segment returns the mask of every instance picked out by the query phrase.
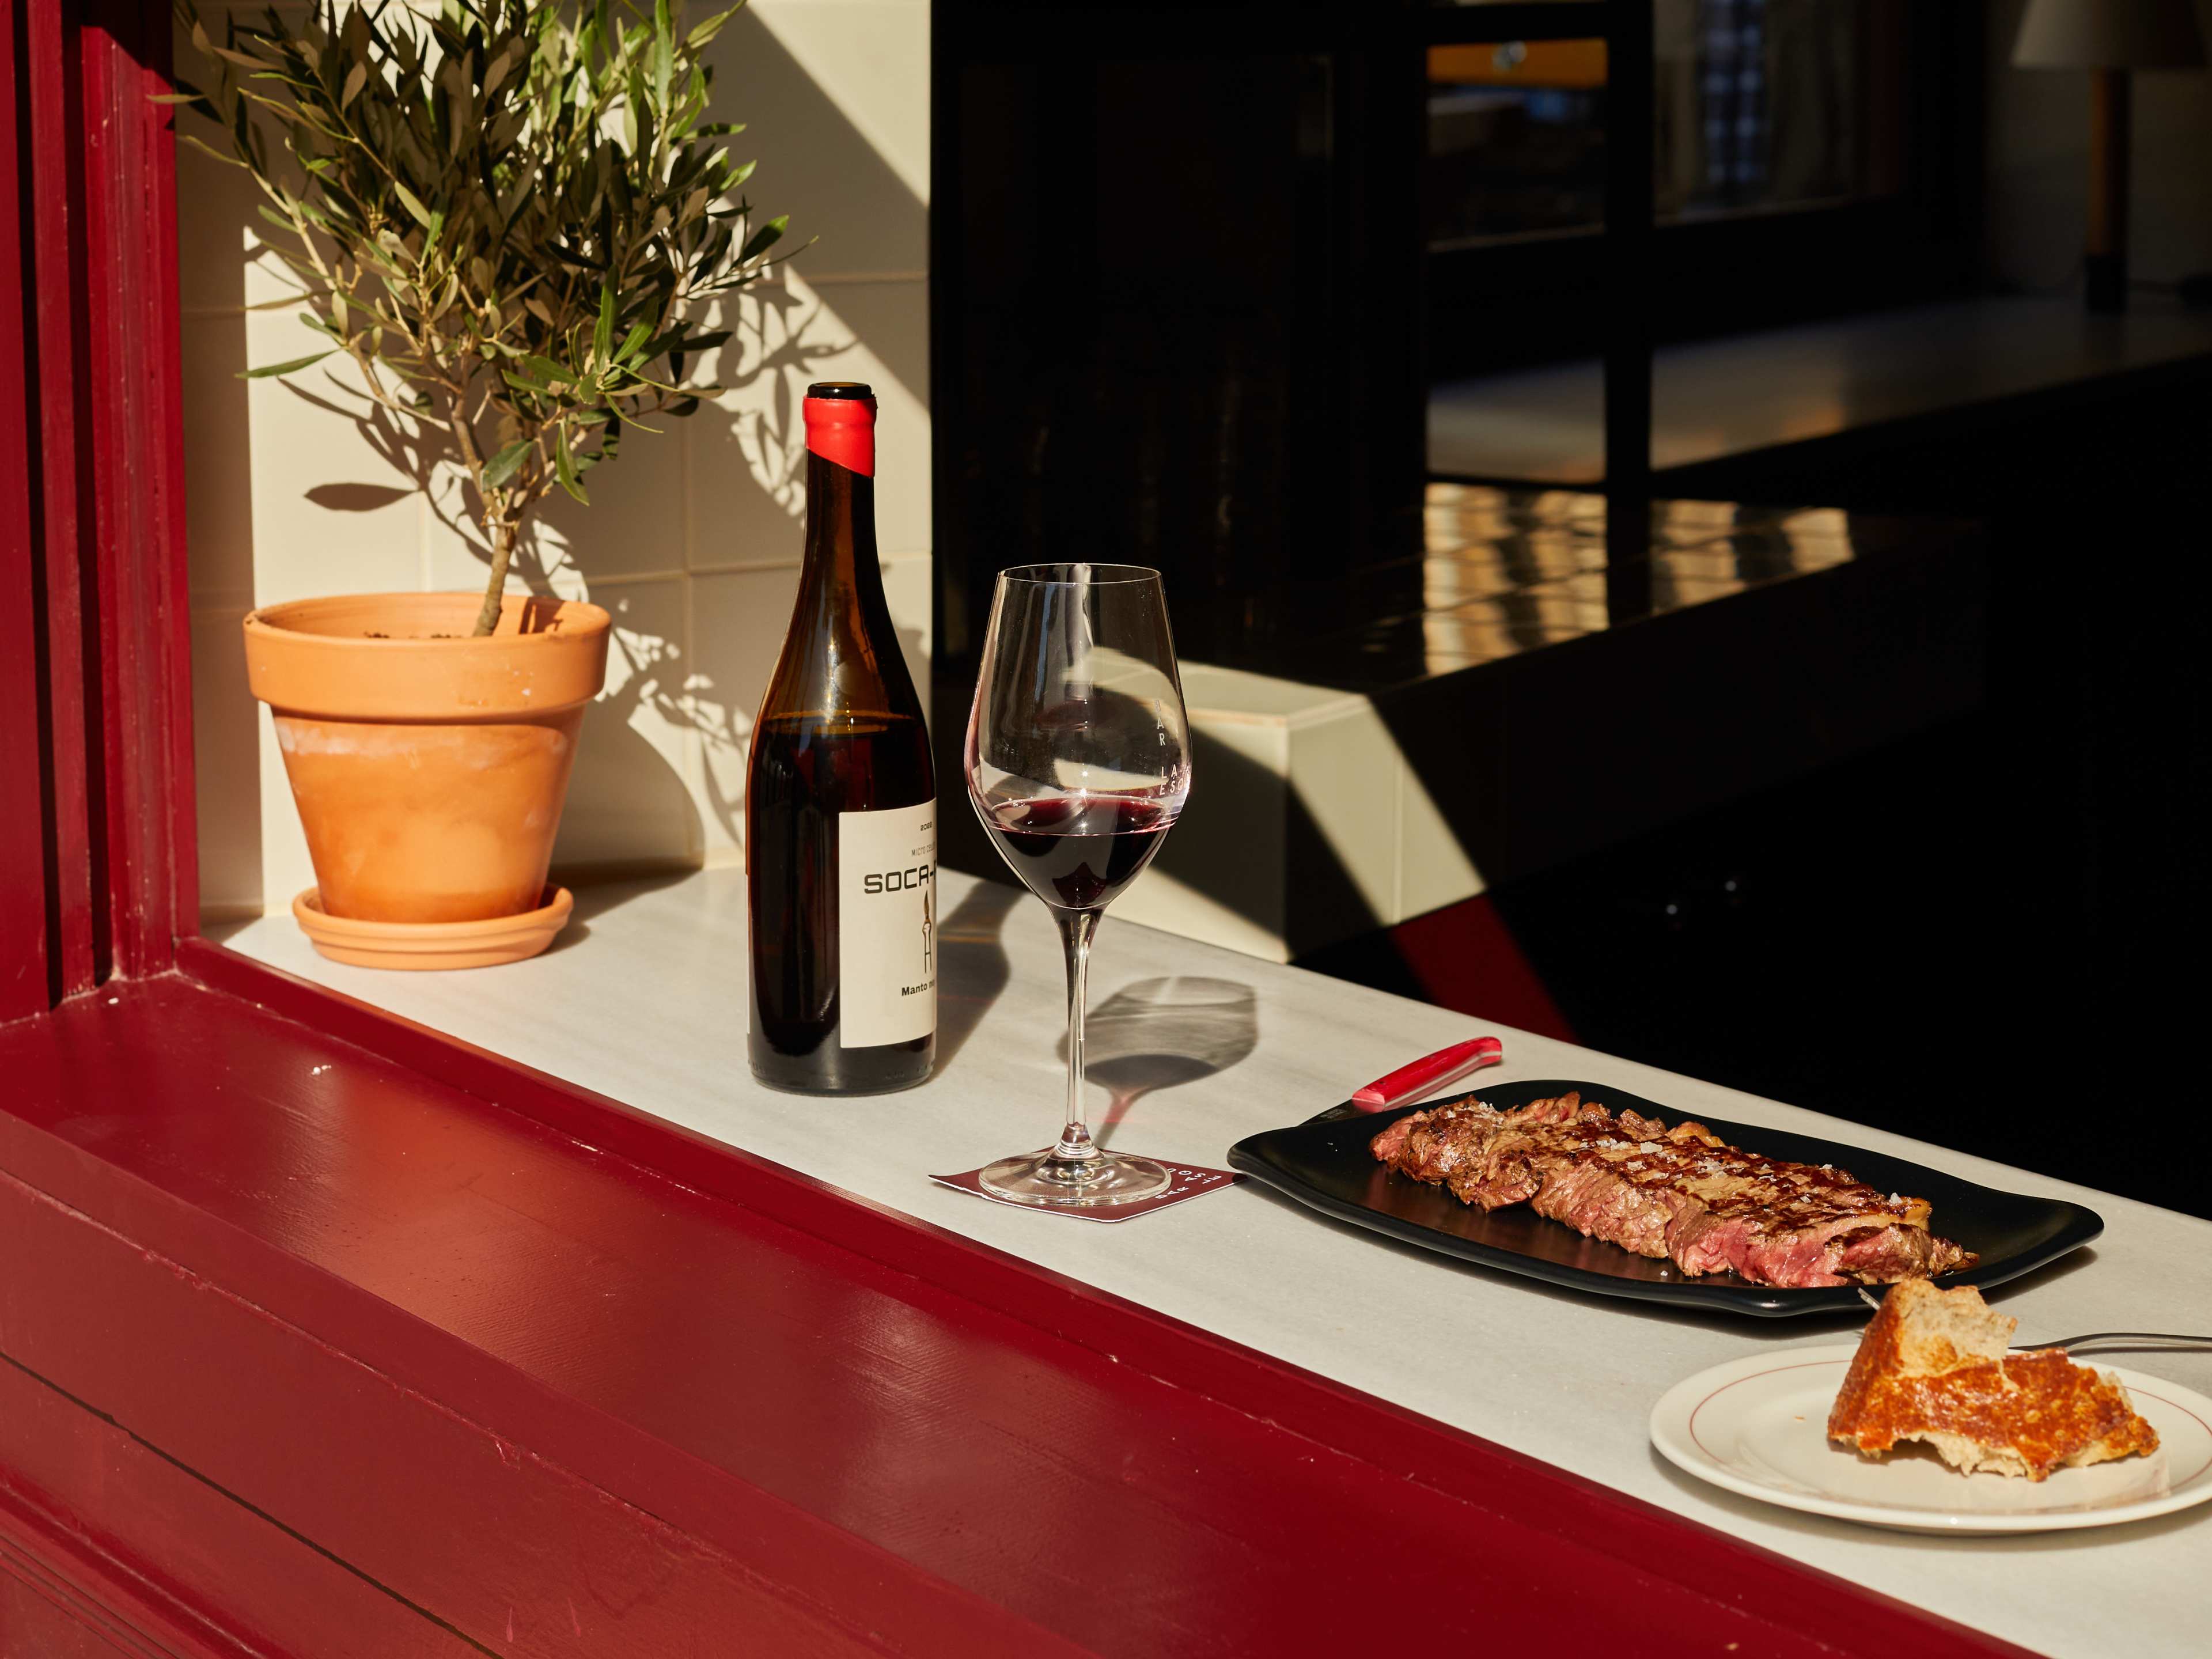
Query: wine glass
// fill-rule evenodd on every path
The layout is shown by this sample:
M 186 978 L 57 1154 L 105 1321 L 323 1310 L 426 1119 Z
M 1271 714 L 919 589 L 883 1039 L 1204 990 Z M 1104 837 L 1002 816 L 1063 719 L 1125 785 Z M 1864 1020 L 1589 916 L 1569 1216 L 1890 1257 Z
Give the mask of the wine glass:
M 1070 563 L 1019 566 L 999 576 L 965 744 L 964 767 L 970 801 L 1012 871 L 1052 911 L 1066 950 L 1068 994 L 1067 1092 L 1065 1127 L 1053 1147 L 997 1161 L 980 1174 L 991 1194 L 1033 1205 L 1084 1207 L 1129 1203 L 1165 1191 L 1170 1176 L 1157 1162 L 1105 1152 L 1093 1144 L 1085 1117 L 1083 1041 L 1088 954 L 1102 913 L 1154 856 L 1187 799 L 1191 773 L 1186 716 L 1158 572 L 1124 565 Z

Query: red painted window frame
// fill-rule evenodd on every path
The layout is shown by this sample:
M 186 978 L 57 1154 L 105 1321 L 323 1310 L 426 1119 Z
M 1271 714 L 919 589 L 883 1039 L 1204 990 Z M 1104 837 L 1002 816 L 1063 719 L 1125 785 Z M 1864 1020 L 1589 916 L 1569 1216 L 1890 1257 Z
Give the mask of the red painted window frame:
M 1156 1627 L 1096 1616 L 1079 1642 L 1053 1623 L 1060 1579 L 1119 1514 L 1229 1533 L 1340 1597 L 1370 1596 L 1373 1638 L 1389 1646 L 1475 1617 L 1500 1643 L 1644 1619 L 1646 1653 L 1689 1651 L 1734 1630 L 1779 1653 L 2010 1653 L 2015 1650 L 894 1212 L 248 960 L 198 937 L 172 139 L 166 109 L 168 5 L 0 0 L 0 384 L 20 391 L 0 401 L 0 1072 L 15 1085 L 0 1124 L 0 1621 L 94 1653 L 667 1652 L 674 1632 L 744 1633 L 763 1653 L 1055 1653 L 1164 1650 Z M 782 1497 L 715 1462 L 676 1431 L 568 1394 L 408 1305 L 413 1285 L 354 1279 L 283 1234 L 291 1212 L 193 1163 L 205 1144 L 277 1148 L 241 1091 L 332 1071 L 362 1099 L 509 1147 L 508 1161 L 558 1173 L 568 1201 L 641 1230 L 680 1209 L 708 1252 L 780 1252 L 799 1272 L 927 1325 L 953 1395 L 888 1398 L 882 1413 L 959 1432 L 991 1366 L 1024 1365 L 1040 1398 L 1091 1402 L 1159 1436 L 1141 1479 L 1133 1443 L 1069 1444 L 1083 1504 L 973 1581 L 930 1565 L 929 1509 L 909 1544 L 889 1549 L 843 1523 L 837 1487 L 799 1474 Z M 1188 1651 L 1237 1651 L 1248 1629 L 1206 1627 L 1206 1607 L 1237 1604 L 1229 1584 L 1175 1587 Z M 1279 1538 L 1285 1511 L 1206 1485 L 1209 1462 L 1273 1483 L 1309 1520 Z M 1466 1606 L 1466 1562 L 1505 1562 L 1528 1604 Z M 426 1549 L 422 1507 L 388 1495 L 422 1481 L 461 1530 Z M 682 1264 L 634 1282 L 680 1318 L 689 1293 Z M 1049 1443 L 1066 1425 L 1042 1406 L 1030 1437 Z M 814 1429 L 739 1426 L 763 1443 Z M 825 1310 L 819 1343 L 846 1342 Z
M 9 0 L 4 99 L 6 246 L 0 248 L 0 371 L 23 391 L 0 416 L 9 466 L 0 489 L 0 568 L 9 583 L 0 619 L 0 766 L 6 767 L 0 825 L 0 1018 L 18 1018 L 89 992 L 113 975 L 138 978 L 173 968 L 177 941 L 198 932 L 187 603 L 184 554 L 173 168 L 169 134 L 148 96 L 166 87 L 167 9 Z

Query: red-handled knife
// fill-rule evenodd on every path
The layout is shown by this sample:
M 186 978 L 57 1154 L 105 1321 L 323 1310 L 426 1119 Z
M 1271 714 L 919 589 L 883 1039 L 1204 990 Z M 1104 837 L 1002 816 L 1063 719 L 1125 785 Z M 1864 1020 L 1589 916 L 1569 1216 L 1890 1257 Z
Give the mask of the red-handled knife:
M 1354 1092 L 1349 1103 L 1365 1112 L 1377 1111 L 1412 1100 L 1484 1066 L 1501 1061 L 1503 1043 L 1494 1036 L 1481 1036 L 1439 1050 L 1382 1077 Z

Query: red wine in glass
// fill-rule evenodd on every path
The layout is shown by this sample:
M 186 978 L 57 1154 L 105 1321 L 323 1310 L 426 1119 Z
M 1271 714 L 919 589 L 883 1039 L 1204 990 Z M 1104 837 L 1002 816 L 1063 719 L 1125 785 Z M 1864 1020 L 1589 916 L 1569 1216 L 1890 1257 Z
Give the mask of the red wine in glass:
M 1089 794 L 1004 800 L 993 805 L 983 818 L 1011 868 L 1036 895 L 1060 910 L 1100 911 L 1113 901 L 1146 866 L 1161 846 L 1174 816 L 1160 800 L 1139 795 Z

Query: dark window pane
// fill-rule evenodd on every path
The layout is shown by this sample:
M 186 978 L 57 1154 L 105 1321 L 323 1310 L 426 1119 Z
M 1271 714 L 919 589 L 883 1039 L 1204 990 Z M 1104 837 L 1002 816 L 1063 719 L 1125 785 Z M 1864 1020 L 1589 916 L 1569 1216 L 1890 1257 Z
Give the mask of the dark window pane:
M 1895 190 L 1900 113 L 1898 0 L 1656 0 L 1655 164 L 1657 212 L 1662 223 L 1860 200 Z M 1430 49 L 1425 199 L 1430 246 L 1442 250 L 1507 238 L 1595 229 L 1602 224 L 1607 64 L 1601 40 L 1449 45 Z
M 1445 248 L 1500 237 L 1595 228 L 1601 221 L 1604 180 L 1605 46 L 1600 40 L 1438 46 L 1429 52 L 1427 209 L 1431 246 Z
M 1662 221 L 1859 199 L 1891 188 L 1880 164 L 1890 149 L 1875 129 L 1894 118 L 1884 78 L 1893 67 L 1875 49 L 1886 33 L 1880 0 L 1658 0 L 1655 11 L 1656 72 L 1656 143 L 1657 204 Z

